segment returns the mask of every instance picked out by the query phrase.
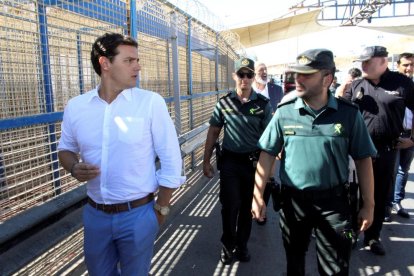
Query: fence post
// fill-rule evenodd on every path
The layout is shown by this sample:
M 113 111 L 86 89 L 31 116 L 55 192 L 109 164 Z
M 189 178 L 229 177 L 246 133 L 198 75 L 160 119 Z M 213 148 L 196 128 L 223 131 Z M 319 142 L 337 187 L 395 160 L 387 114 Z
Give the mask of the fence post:
M 84 90 L 83 73 L 82 53 L 82 48 L 81 44 L 82 40 L 81 39 L 81 35 L 79 31 L 76 32 L 77 42 L 77 50 L 78 68 L 78 74 L 79 74 L 78 78 L 79 80 L 79 84 L 80 94 L 83 94 Z
M 193 77 L 192 72 L 193 74 L 192 61 L 192 23 L 191 18 L 188 18 L 188 22 L 187 29 L 188 27 L 187 42 L 187 61 L 188 67 L 187 65 L 188 71 L 187 70 L 188 78 L 188 90 L 189 88 L 188 94 L 191 96 L 189 100 L 189 117 L 190 129 L 191 131 L 194 127 L 194 123 L 193 104 Z M 193 151 L 191 154 L 191 169 L 193 170 L 195 167 L 195 155 Z
M 40 46 L 43 77 L 43 85 L 45 101 L 45 107 L 42 111 L 46 113 L 50 113 L 54 112 L 54 103 L 53 94 L 51 73 L 50 58 L 49 47 L 47 18 L 46 11 L 46 7 L 43 1 L 37 1 L 37 6 L 39 26 Z M 56 134 L 55 124 L 48 124 L 48 138 L 50 142 L 50 156 L 55 190 L 55 194 L 58 195 L 61 193 L 60 182 L 60 177 L 58 159 L 57 153 Z
M 136 0 L 129 0 L 130 4 L 130 12 L 129 10 L 130 15 L 129 30 L 130 36 L 136 40 L 138 40 L 138 36 L 137 15 L 137 7 Z M 140 87 L 140 78 L 137 78 L 136 85 L 136 87 Z
M 180 89 L 179 70 L 178 37 L 177 22 L 177 18 L 176 14 L 173 10 L 170 14 L 171 16 L 171 20 L 170 35 L 172 50 L 172 59 L 173 79 L 174 87 L 173 92 L 174 90 L 174 101 L 175 121 L 175 125 L 178 136 L 181 134 L 181 118 L 180 95 Z

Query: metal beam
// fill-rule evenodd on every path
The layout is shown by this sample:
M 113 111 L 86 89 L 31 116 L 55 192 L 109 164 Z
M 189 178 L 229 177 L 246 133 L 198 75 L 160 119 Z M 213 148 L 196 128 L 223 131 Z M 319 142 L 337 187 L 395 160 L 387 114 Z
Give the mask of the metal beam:
M 340 25 L 345 26 L 351 26 L 356 25 L 364 20 L 380 19 L 387 18 L 405 17 L 414 16 L 414 0 L 303 0 L 290 8 L 290 14 L 292 13 L 297 14 L 298 12 L 309 11 L 314 9 L 324 7 L 317 21 L 341 21 Z M 391 8 L 381 14 L 381 8 L 387 5 L 391 5 Z
M 349 18 L 346 22 L 341 25 L 344 26 L 355 26 L 362 21 L 366 19 L 370 21 L 371 17 L 375 13 L 383 7 L 389 4 L 391 4 L 391 0 L 372 0 L 365 4 L 365 6 L 354 15 Z

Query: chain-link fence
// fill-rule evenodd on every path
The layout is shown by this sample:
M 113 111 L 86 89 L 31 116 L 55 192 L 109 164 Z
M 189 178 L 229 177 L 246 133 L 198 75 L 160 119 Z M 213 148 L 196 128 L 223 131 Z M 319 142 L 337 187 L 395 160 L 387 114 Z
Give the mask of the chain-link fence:
M 106 0 L 76 1 L 50 0 L 0 0 L 0 203 L 0 230 L 4 222 L 48 201 L 83 185 L 72 178 L 59 164 L 57 157 L 57 145 L 61 131 L 60 126 L 64 107 L 68 100 L 97 86 L 100 80 L 90 64 L 90 48 L 96 38 L 106 32 L 117 32 L 131 35 L 137 39 L 140 61 L 142 68 L 139 84 L 141 88 L 160 93 L 165 99 L 179 134 L 184 134 L 204 124 L 210 116 L 219 94 L 234 86 L 231 77 L 234 61 L 240 48 L 233 35 L 218 32 L 190 14 L 167 1 L 157 0 L 138 1 Z M 202 158 L 202 146 L 184 157 L 184 171 L 189 173 Z
M 60 134 L 60 122 L 65 104 L 71 98 L 95 87 L 99 81 L 90 64 L 90 48 L 95 38 L 106 32 L 118 32 L 132 35 L 134 29 L 139 45 L 139 54 L 143 70 L 140 76 L 140 87 L 160 93 L 166 100 L 172 117 L 176 123 L 178 133 L 183 134 L 203 124 L 210 116 L 217 98 L 217 91 L 225 91 L 232 85 L 231 74 L 237 50 L 230 45 L 231 40 L 166 1 L 141 1 L 135 11 L 135 16 L 131 16 L 131 3 L 122 1 L 24 1 L 0 1 L 0 133 L 1 137 L 0 152 L 0 222 L 25 210 L 80 185 L 60 167 L 57 160 L 56 147 Z M 200 159 L 202 149 L 197 149 L 194 154 L 185 157 L 185 170 L 189 171 Z M 173 99 L 178 91 L 180 96 L 178 105 Z

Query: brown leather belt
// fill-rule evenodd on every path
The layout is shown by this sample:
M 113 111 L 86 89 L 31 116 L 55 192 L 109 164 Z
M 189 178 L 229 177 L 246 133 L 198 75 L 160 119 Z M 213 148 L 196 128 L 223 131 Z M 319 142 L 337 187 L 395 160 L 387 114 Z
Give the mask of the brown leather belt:
M 94 201 L 89 197 L 87 199 L 88 203 L 93 207 L 98 210 L 111 214 L 118 213 L 130 210 L 138 207 L 148 203 L 154 199 L 154 195 L 155 194 L 151 193 L 146 196 L 142 198 L 135 200 L 123 203 L 115 204 L 99 204 Z

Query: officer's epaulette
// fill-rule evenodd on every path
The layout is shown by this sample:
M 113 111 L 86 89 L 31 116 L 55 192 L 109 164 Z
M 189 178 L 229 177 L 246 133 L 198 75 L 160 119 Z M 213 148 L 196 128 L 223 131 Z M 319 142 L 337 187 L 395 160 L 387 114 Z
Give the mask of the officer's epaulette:
M 219 98 L 219 100 L 221 100 L 225 98 L 230 96 L 231 95 L 233 91 L 229 90 L 227 93 L 227 94 L 224 95 Z
M 297 97 L 298 96 L 296 96 L 292 98 L 283 102 L 280 102 L 277 106 L 278 108 L 285 105 L 290 104 L 296 101 Z
M 345 103 L 345 104 L 353 107 L 357 109 L 359 109 L 358 105 L 355 104 L 351 101 L 347 99 L 342 97 L 339 97 L 336 99 L 340 102 Z
M 265 96 L 261 94 L 257 93 L 256 93 L 258 98 L 267 102 L 271 101 Z

